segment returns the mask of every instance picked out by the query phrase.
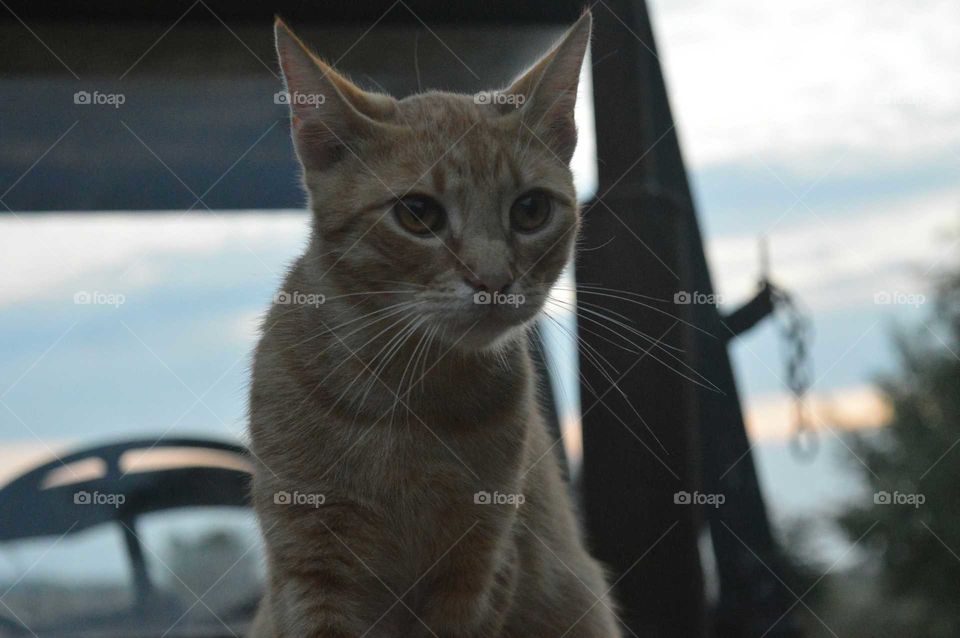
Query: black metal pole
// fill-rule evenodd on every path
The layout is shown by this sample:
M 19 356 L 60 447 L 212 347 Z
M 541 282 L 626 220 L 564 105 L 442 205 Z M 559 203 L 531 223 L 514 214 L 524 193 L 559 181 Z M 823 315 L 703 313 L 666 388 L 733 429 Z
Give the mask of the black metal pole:
M 594 44 L 592 53 L 599 171 L 599 198 L 585 214 L 585 249 L 578 257 L 578 298 L 628 316 L 652 341 L 631 337 L 640 347 L 631 353 L 611 343 L 582 303 L 578 312 L 580 336 L 598 356 L 581 355 L 584 462 L 583 485 L 587 532 L 597 556 L 610 567 L 624 623 L 638 636 L 696 638 L 706 635 L 705 601 L 697 539 L 702 526 L 697 508 L 675 506 L 674 494 L 696 482 L 698 449 L 694 425 L 695 387 L 664 365 L 678 366 L 667 354 L 687 341 L 687 329 L 668 302 L 681 285 L 683 253 L 680 238 L 684 212 L 677 206 L 688 201 L 684 172 L 660 74 L 649 19 L 643 2 L 620 0 L 596 6 Z M 594 298 L 586 287 L 589 283 L 663 299 L 651 302 L 660 312 L 610 297 Z
M 668 304 L 649 302 L 677 318 L 610 299 L 604 304 L 634 320 L 637 330 L 671 345 L 683 346 L 687 380 L 665 366 L 681 367 L 660 347 L 632 356 L 585 330 L 579 335 L 619 370 L 631 369 L 618 384 L 633 407 L 615 390 L 599 402 L 591 388 L 608 389 L 609 380 L 581 357 L 583 369 L 584 491 L 588 529 L 600 557 L 612 568 L 626 623 L 636 635 L 690 637 L 710 635 L 734 638 L 799 635 L 793 617 L 785 613 L 793 599 L 780 581 L 787 578 L 776 549 L 757 479 L 727 348 L 729 340 L 749 323 L 745 315 L 729 327 L 713 304 Z M 671 302 L 676 292 L 713 294 L 713 287 L 645 3 L 641 0 L 615 0 L 597 7 L 593 71 L 600 181 L 599 200 L 587 213 L 586 236 L 588 247 L 611 241 L 601 249 L 581 252 L 577 274 L 579 284 L 598 283 Z M 708 521 L 721 589 L 709 631 L 697 537 Z M 724 506 L 701 508 L 673 503 L 677 491 L 724 495 Z M 591 327 L 589 312 L 579 311 L 582 328 Z M 590 301 L 589 288 L 582 288 L 581 300 Z

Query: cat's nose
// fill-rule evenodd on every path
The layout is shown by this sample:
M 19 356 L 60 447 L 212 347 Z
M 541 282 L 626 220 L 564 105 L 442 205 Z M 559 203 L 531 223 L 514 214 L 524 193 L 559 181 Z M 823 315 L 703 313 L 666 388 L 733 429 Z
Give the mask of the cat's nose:
M 477 292 L 506 293 L 508 289 L 513 282 L 513 277 L 511 273 L 507 271 L 502 272 L 480 273 L 472 273 L 465 276 L 464 281 Z

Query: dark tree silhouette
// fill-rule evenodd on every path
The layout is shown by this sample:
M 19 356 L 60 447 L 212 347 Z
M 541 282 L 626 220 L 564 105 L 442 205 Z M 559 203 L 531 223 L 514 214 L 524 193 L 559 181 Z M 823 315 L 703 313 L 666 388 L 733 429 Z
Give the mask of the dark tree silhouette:
M 960 301 L 960 271 L 940 278 L 932 304 L 933 310 L 913 333 L 897 333 L 898 371 L 880 380 L 880 386 L 892 409 L 891 425 L 878 433 L 851 435 L 851 447 L 870 469 L 855 461 L 855 467 L 875 493 L 839 516 L 840 526 L 853 541 L 866 534 L 861 542 L 876 559 L 877 584 L 884 599 L 897 610 L 897 621 L 911 628 L 913 635 L 935 638 L 955 637 L 960 623 L 960 501 Z

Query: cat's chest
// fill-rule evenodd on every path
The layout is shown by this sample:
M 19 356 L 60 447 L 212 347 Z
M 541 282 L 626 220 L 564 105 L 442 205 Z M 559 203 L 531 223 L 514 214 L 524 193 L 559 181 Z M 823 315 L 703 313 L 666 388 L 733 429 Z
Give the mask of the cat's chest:
M 503 411 L 498 422 L 485 424 L 482 428 L 465 429 L 441 422 L 412 421 L 401 427 L 379 424 L 358 429 L 356 438 L 343 440 L 331 461 L 339 464 L 343 471 L 336 473 L 336 489 L 343 489 L 347 498 L 351 497 L 395 511 L 395 516 L 410 511 L 424 512 L 432 509 L 473 504 L 476 494 L 512 488 L 518 475 L 530 426 L 530 416 L 525 410 Z

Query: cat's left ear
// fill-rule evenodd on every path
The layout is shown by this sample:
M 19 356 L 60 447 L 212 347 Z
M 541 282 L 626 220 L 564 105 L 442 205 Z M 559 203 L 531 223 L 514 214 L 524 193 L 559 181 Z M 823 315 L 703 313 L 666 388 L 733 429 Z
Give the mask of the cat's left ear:
M 577 140 L 574 112 L 582 64 L 589 46 L 592 24 L 591 12 L 586 11 L 549 52 L 516 80 L 503 92 L 517 97 L 512 103 L 520 103 L 520 126 L 530 130 L 521 130 L 522 135 L 532 134 L 541 140 L 562 160 L 567 163 L 571 160 Z

